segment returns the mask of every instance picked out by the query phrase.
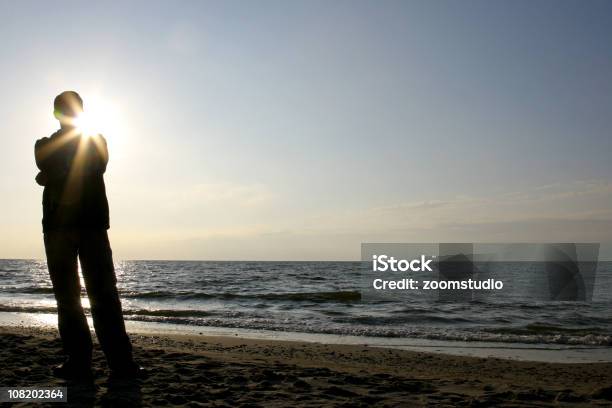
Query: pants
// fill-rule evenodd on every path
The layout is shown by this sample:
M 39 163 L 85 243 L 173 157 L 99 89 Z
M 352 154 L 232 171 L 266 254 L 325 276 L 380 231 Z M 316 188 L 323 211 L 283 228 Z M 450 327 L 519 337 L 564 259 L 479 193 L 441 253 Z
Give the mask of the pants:
M 118 370 L 132 363 L 132 347 L 125 329 L 120 301 L 116 285 L 116 279 L 109 240 L 106 229 L 87 230 L 68 229 L 51 231 L 44 234 L 45 247 L 49 271 L 57 304 L 59 331 L 65 352 L 71 361 L 77 364 L 91 365 L 92 341 L 87 321 L 80 300 L 80 284 L 78 271 L 77 256 L 80 261 L 84 281 L 89 299 L 95 330 L 100 344 L 105 354 L 111 370 Z

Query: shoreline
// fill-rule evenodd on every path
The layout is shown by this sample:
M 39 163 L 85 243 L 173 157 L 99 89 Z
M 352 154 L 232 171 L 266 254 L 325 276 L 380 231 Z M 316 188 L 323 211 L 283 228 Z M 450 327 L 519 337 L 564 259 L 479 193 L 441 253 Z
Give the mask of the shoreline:
M 571 364 L 612 362 L 612 347 L 600 346 L 490 342 L 404 338 L 373 337 L 274 331 L 264 330 L 184 325 L 169 323 L 147 322 L 126 320 L 127 331 L 132 334 L 207 337 L 237 337 L 243 339 L 269 341 L 285 341 L 332 345 L 363 346 L 456 356 L 486 358 L 496 358 L 517 361 L 524 361 L 548 363 L 566 363 Z M 32 313 L 0 312 L 0 326 L 22 327 L 26 326 L 56 329 L 56 314 Z M 92 318 L 88 317 L 89 326 L 93 329 Z
M 542 363 L 502 359 L 459 356 L 374 347 L 363 345 L 327 344 L 293 341 L 250 339 L 233 336 L 208 336 L 177 334 L 148 334 L 131 332 L 135 356 L 150 372 L 150 376 L 134 385 L 135 389 L 114 392 L 106 381 L 107 372 L 104 358 L 96 343 L 93 362 L 96 375 L 96 393 L 82 394 L 78 388 L 68 384 L 69 401 L 77 401 L 86 406 L 127 403 L 144 406 L 167 404 L 178 406 L 198 406 L 219 404 L 223 406 L 259 405 L 272 406 L 332 406 L 346 404 L 353 406 L 424 406 L 428 405 L 533 406 L 535 401 L 542 405 L 582 406 L 607 405 L 612 401 L 612 363 Z M 62 361 L 61 346 L 56 330 L 40 327 L 0 326 L 0 354 L 4 364 L 2 386 L 62 386 L 63 382 L 50 376 L 49 367 Z M 89 398 L 91 404 L 83 403 L 82 398 Z

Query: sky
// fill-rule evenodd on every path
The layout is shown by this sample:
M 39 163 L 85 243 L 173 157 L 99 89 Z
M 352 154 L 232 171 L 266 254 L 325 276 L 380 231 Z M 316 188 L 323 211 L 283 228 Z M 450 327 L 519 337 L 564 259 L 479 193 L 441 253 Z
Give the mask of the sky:
M 612 3 L 608 1 L 244 1 L 42 2 L 36 1 L 0 2 L 1 72 L 0 124 L 3 158 L 0 162 L 0 258 L 43 258 L 41 188 L 35 183 L 34 142 L 58 129 L 52 114 L 52 99 L 63 90 L 78 90 L 88 108 L 107 118 L 100 126 L 110 145 L 110 163 L 105 177 L 111 212 L 111 238 L 115 259 L 358 260 L 361 242 L 612 242 Z

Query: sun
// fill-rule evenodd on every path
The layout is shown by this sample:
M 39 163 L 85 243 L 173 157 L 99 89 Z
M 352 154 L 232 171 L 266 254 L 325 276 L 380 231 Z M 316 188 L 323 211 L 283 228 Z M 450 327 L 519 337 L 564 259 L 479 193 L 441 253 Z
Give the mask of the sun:
M 115 105 L 98 97 L 88 97 L 85 101 L 85 109 L 79 116 L 74 119 L 74 124 L 78 132 L 88 137 L 101 134 L 108 139 L 116 139 L 122 131 L 122 126 L 119 116 L 119 112 Z
M 96 136 L 102 134 L 114 151 L 118 151 L 122 150 L 119 145 L 123 145 L 124 140 L 124 136 L 126 132 L 125 123 L 121 115 L 121 110 L 117 104 L 110 101 L 97 95 L 90 95 L 85 98 L 84 111 L 78 116 L 73 121 L 76 131 L 86 137 Z
M 84 136 L 89 137 L 99 133 L 102 133 L 100 129 L 99 122 L 98 118 L 88 112 L 84 112 L 77 116 L 73 121 L 78 133 Z

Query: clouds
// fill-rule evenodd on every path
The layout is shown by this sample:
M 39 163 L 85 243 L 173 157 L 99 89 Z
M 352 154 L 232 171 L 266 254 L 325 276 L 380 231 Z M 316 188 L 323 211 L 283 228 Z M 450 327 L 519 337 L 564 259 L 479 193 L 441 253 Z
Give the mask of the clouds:
M 130 248 L 133 257 L 142 257 L 154 247 L 155 253 L 163 258 L 176 256 L 182 259 L 327 260 L 354 260 L 359 258 L 360 244 L 364 242 L 612 242 L 612 186 L 608 181 L 594 180 L 561 183 L 495 195 L 461 196 L 446 200 L 411 201 L 363 209 L 306 214 L 302 217 L 292 217 L 292 213 L 280 205 L 284 200 L 261 185 L 243 185 L 227 183 L 194 185 L 177 194 L 174 202 L 181 204 L 174 209 L 185 214 L 186 208 L 215 208 L 214 218 L 224 221 L 209 227 L 193 225 L 187 231 L 157 235 L 142 235 L 139 245 L 134 245 L 134 239 L 130 239 L 121 245 Z
M 562 183 L 495 195 L 471 196 L 462 196 L 451 200 L 414 203 L 372 209 L 365 214 L 364 220 L 375 223 L 369 227 L 382 226 L 377 220 L 388 221 L 387 227 L 426 229 L 434 231 L 442 237 L 448 236 L 450 231 L 463 230 L 466 234 L 469 230 L 471 238 L 458 236 L 459 240 L 469 240 L 478 241 L 491 239 L 493 233 L 495 239 L 528 241 L 535 240 L 555 241 L 560 237 L 555 233 L 546 234 L 545 230 L 534 231 L 531 225 L 546 225 L 558 227 L 572 223 L 571 233 L 565 234 L 569 241 L 601 239 L 601 230 L 594 236 L 593 223 L 601 222 L 604 226 L 612 217 L 612 185 L 606 181 L 596 180 Z M 508 228 L 509 224 L 515 227 Z
M 227 182 L 221 182 L 217 183 L 206 183 L 190 185 L 180 189 L 175 190 L 171 189 L 166 190 L 162 193 L 171 207 L 184 209 L 189 207 L 202 208 L 213 206 L 221 206 L 227 208 L 242 208 L 262 206 L 270 203 L 274 196 L 272 192 L 265 186 L 261 184 L 242 184 Z

